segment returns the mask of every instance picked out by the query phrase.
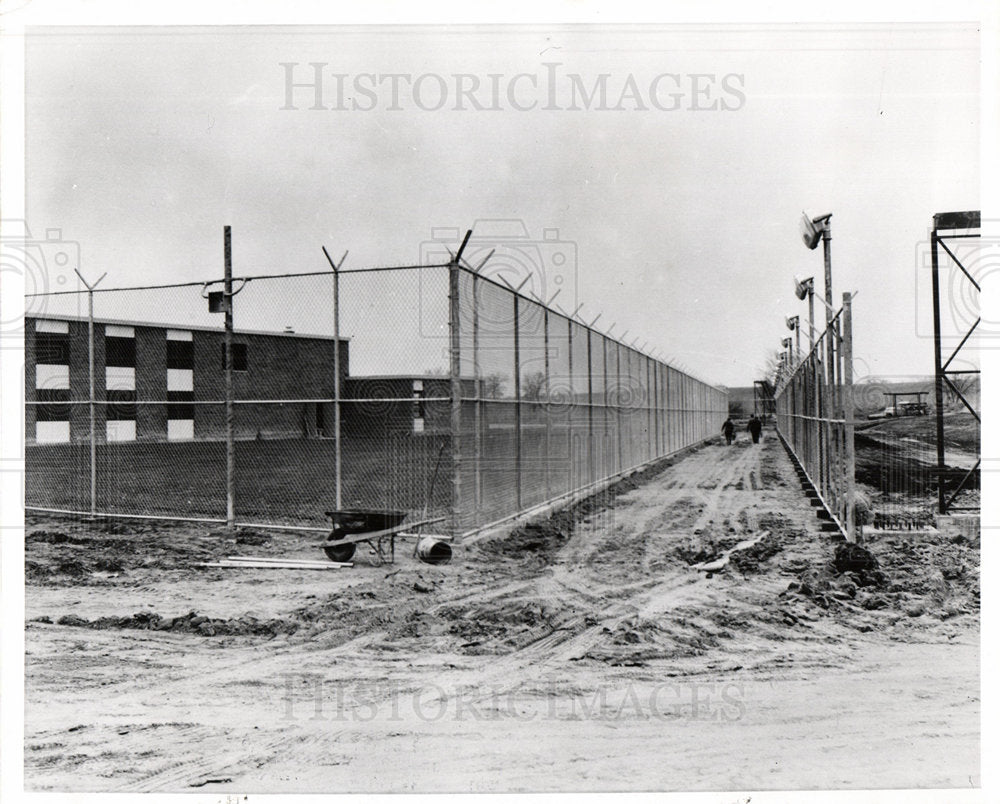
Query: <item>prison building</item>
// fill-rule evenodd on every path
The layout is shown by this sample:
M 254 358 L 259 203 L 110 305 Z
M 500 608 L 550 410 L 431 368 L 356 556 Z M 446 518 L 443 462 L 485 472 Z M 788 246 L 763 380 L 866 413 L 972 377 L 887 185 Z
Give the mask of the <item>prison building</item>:
M 449 433 L 451 425 L 451 385 L 449 376 L 438 374 L 418 375 L 369 375 L 358 377 L 347 377 L 343 391 L 342 426 L 345 438 L 371 436 L 383 433 Z M 462 377 L 461 382 L 462 397 L 470 399 L 475 397 L 476 382 L 470 377 Z
M 225 436 L 225 405 L 224 334 L 222 330 L 196 327 L 182 329 L 137 322 L 97 320 L 94 325 L 94 373 L 95 427 L 98 442 L 220 440 Z M 234 420 L 236 438 L 281 438 L 332 435 L 333 411 L 326 401 L 334 397 L 334 337 L 285 333 L 240 331 L 233 333 L 232 357 L 234 401 L 262 400 L 260 404 L 236 404 Z M 25 437 L 28 444 L 71 443 L 90 439 L 88 320 L 75 318 L 25 317 Z M 341 381 L 348 376 L 348 338 L 339 339 Z

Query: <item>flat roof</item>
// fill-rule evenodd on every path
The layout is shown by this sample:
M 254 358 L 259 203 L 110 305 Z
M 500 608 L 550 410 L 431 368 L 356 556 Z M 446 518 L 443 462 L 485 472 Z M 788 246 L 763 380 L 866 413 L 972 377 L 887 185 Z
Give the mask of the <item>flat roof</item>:
M 150 328 L 168 330 L 210 332 L 220 334 L 225 333 L 222 328 L 192 325 L 174 324 L 166 324 L 123 319 L 103 318 L 94 318 L 94 324 L 106 324 Z M 343 336 L 337 337 L 330 335 L 310 334 L 272 330 L 271 331 L 236 328 L 233 335 L 250 335 L 289 338 L 350 341 L 351 337 Z M 34 320 L 68 321 L 82 323 L 89 322 L 88 318 L 81 316 L 71 316 L 25 315 L 25 321 Z

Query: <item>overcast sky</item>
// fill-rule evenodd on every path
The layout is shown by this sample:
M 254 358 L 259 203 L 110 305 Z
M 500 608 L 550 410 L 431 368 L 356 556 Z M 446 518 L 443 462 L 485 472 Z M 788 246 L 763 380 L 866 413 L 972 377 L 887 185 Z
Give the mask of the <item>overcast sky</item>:
M 324 270 L 321 244 L 337 256 L 349 248 L 348 267 L 417 262 L 434 234 L 474 226 L 484 243 L 511 219 L 523 225 L 519 267 L 508 257 L 491 268 L 512 278 L 534 260 L 539 269 L 530 286 L 572 308 L 583 302 L 582 317 L 648 342 L 712 383 L 749 385 L 785 335 L 784 316 L 807 311 L 792 293 L 793 274 L 815 274 L 822 290 L 822 250 L 808 251 L 798 237 L 799 217 L 832 212 L 834 292 L 859 291 L 855 303 L 856 374 L 896 377 L 933 373 L 928 275 L 920 254 L 935 212 L 979 208 L 979 48 L 975 25 L 836 25 L 811 26 L 198 29 L 39 32 L 27 41 L 27 220 L 36 238 L 52 227 L 79 244 L 82 272 L 113 286 L 199 280 L 222 275 L 222 225 L 231 224 L 237 274 Z M 313 63 L 320 63 L 322 109 L 315 109 L 315 90 L 286 84 L 315 82 Z M 959 322 L 968 316 L 966 299 L 956 299 Z

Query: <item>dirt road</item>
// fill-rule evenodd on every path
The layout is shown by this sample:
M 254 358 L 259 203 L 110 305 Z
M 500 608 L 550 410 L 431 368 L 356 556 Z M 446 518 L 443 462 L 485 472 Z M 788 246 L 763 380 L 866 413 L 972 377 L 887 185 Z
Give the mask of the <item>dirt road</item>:
M 458 548 L 452 565 L 431 568 L 403 555 L 394 566 L 329 571 L 196 569 L 193 562 L 231 554 L 318 556 L 311 540 L 283 535 L 240 534 L 237 538 L 180 528 L 104 531 L 49 519 L 28 523 L 25 785 L 33 790 L 263 792 L 768 789 L 890 787 L 967 787 L 979 785 L 978 545 L 945 533 L 916 542 L 899 534 L 868 545 L 880 566 L 854 572 L 836 568 L 833 545 L 799 489 L 789 461 L 773 436 L 760 445 L 708 446 L 535 527 Z

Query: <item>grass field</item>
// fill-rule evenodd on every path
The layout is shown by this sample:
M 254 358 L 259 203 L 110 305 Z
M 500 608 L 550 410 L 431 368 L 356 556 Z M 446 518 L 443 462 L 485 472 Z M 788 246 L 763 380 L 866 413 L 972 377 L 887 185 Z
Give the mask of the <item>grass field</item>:
M 936 449 L 936 416 L 931 415 L 901 417 L 875 421 L 872 425 L 876 432 L 900 438 L 912 438 L 913 442 L 931 449 Z M 980 450 L 980 425 L 973 415 L 963 409 L 958 411 L 946 411 L 944 415 L 944 437 L 946 448 L 977 454 Z
M 103 444 L 97 447 L 97 511 L 108 513 L 225 518 L 225 444 L 217 442 Z M 236 445 L 236 509 L 238 521 L 328 525 L 324 512 L 335 508 L 335 444 L 327 439 L 237 441 Z M 342 460 L 344 507 L 396 508 L 415 511 L 423 510 L 440 453 L 440 465 L 429 509 L 447 509 L 450 499 L 447 439 L 431 435 L 345 442 Z M 89 447 L 83 444 L 35 446 L 26 449 L 25 505 L 30 506 L 89 511 Z

